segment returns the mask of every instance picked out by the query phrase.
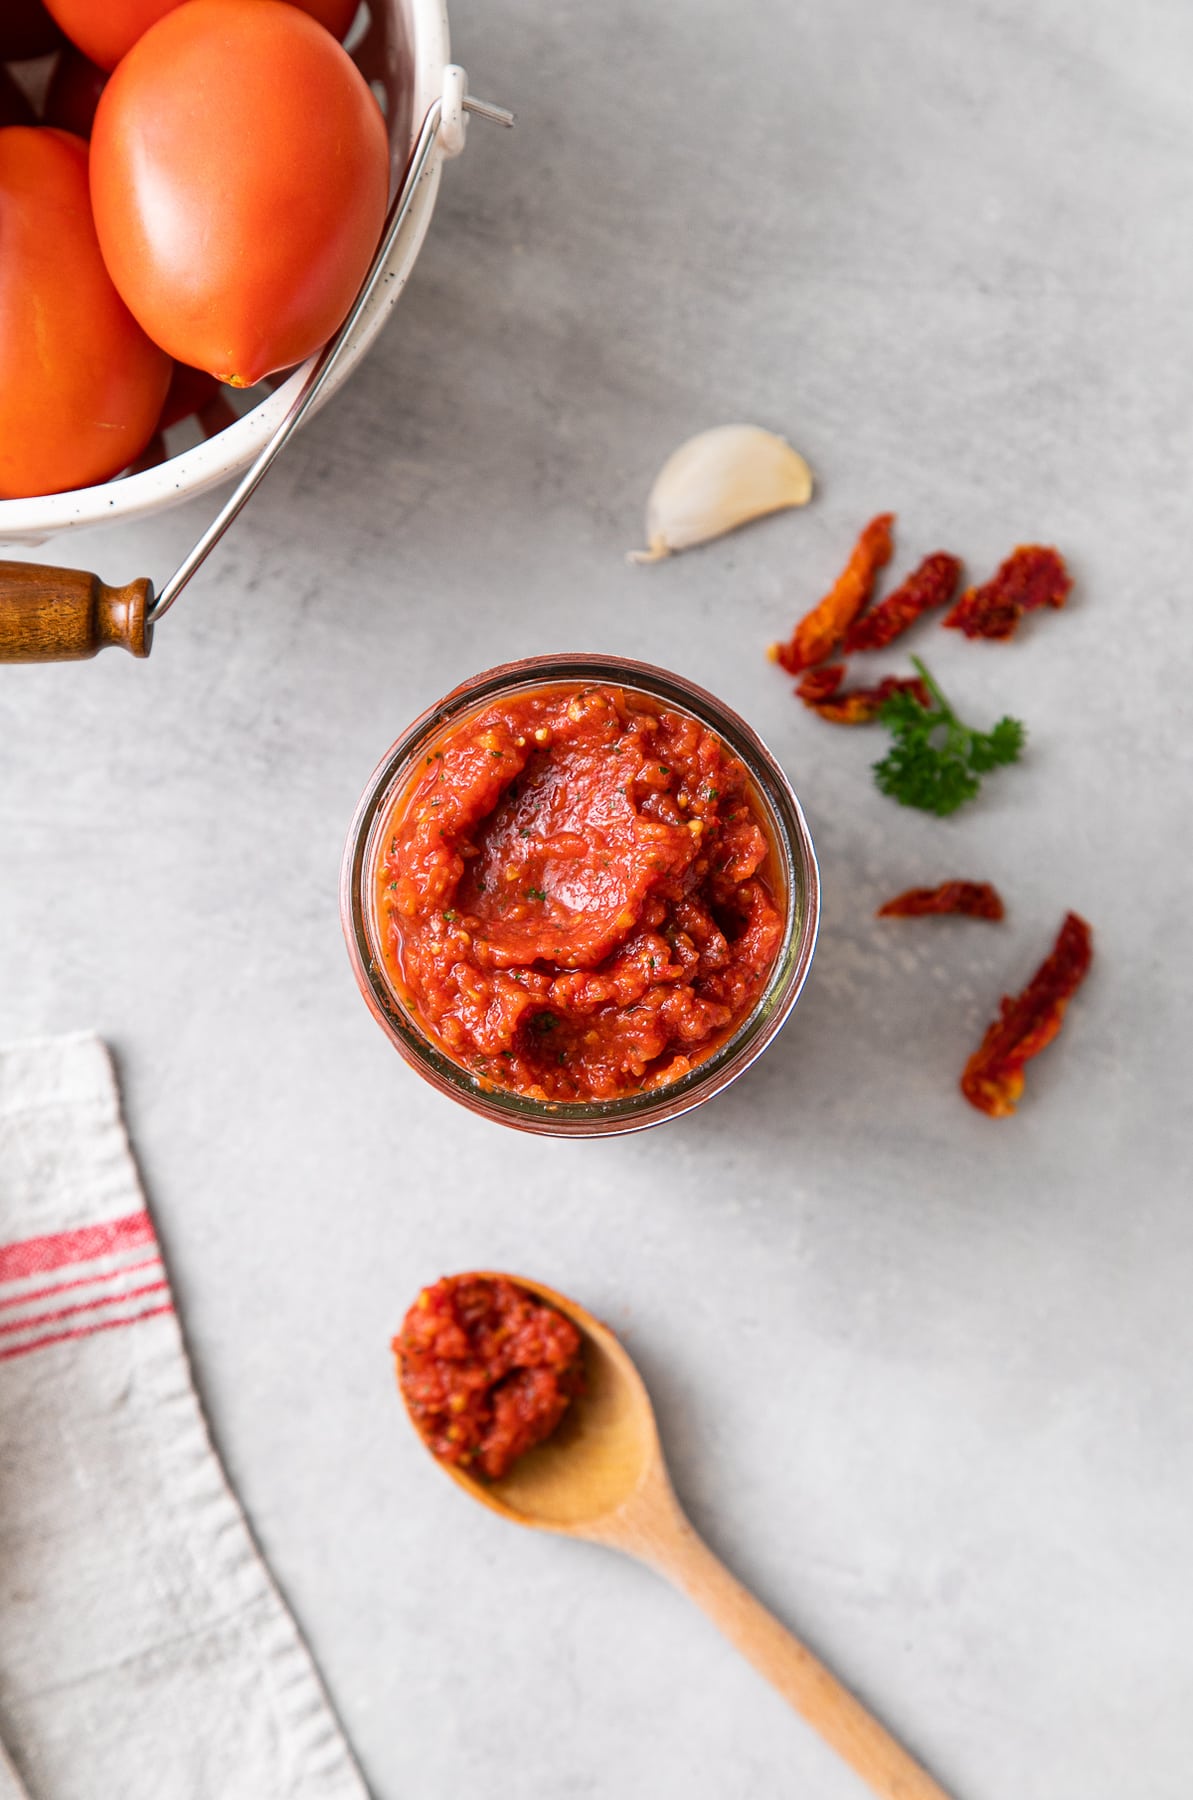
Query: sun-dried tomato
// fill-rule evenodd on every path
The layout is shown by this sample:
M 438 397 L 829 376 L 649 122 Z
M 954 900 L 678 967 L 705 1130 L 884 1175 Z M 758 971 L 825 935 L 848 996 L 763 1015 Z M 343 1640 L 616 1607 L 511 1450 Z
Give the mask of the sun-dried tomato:
M 1028 545 L 1017 547 L 987 583 L 967 589 L 942 621 L 945 627 L 961 630 L 968 637 L 1006 641 L 1014 635 L 1022 614 L 1045 607 L 1063 608 L 1073 582 L 1060 552 L 1048 546 Z
M 997 921 L 1004 917 L 1004 905 L 996 889 L 989 883 L 960 880 L 949 880 L 934 888 L 912 888 L 889 900 L 877 910 L 876 916 L 908 918 L 938 915 L 960 915 Z
M 838 691 L 844 674 L 844 667 L 834 665 L 805 676 L 796 687 L 796 695 L 822 719 L 836 724 L 855 725 L 873 722 L 888 699 L 900 692 L 911 693 L 925 709 L 930 705 L 930 696 L 924 681 L 918 677 L 905 678 L 887 677 L 874 686 Z
M 894 515 L 889 513 L 876 516 L 863 530 L 845 567 L 830 591 L 797 625 L 789 642 L 772 645 L 769 656 L 790 674 L 798 674 L 829 657 L 869 601 L 878 571 L 889 561 L 892 553 Z
M 844 663 L 825 665 L 804 674 L 798 683 L 795 691 L 798 697 L 810 706 L 814 706 L 834 695 L 844 679 L 846 668 Z
M 846 654 L 886 648 L 925 613 L 946 604 L 952 599 L 961 571 L 960 560 L 948 553 L 938 552 L 931 555 L 889 595 L 854 621 L 845 634 L 842 647 Z
M 1024 1066 L 1059 1033 L 1067 1004 L 1087 973 L 1092 959 L 1092 934 L 1089 925 L 1075 913 L 1068 913 L 1053 948 L 1024 991 L 1016 997 L 1003 997 L 998 1018 L 988 1029 L 978 1050 L 969 1058 L 961 1078 L 961 1091 L 973 1106 L 995 1118 L 1011 1115 L 1024 1089 Z

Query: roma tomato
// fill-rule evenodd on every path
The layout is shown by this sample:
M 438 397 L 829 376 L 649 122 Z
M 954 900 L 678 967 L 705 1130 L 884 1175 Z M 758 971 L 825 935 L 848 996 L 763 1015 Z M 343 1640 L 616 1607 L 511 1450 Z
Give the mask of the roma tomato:
M 72 45 L 60 54 L 50 81 L 45 100 L 45 123 L 86 138 L 90 136 L 98 101 L 108 78 L 106 72 L 94 64 Z
M 158 424 L 159 431 L 166 431 L 183 420 L 197 414 L 223 393 L 222 385 L 210 374 L 177 363 L 173 369 L 170 385 Z
M 121 62 L 100 100 L 91 145 L 91 193 L 100 246 L 117 289 L 147 333 L 172 356 L 238 387 L 307 358 L 335 331 L 349 309 L 377 245 L 386 209 L 389 168 L 387 135 L 377 103 L 357 68 L 328 32 L 285 0 L 191 0 L 153 26 Z
M 106 481 L 138 455 L 152 434 L 170 380 L 170 359 L 145 336 L 119 297 L 103 265 L 89 207 L 87 144 L 55 129 L 14 127 L 0 131 L 0 276 L 0 497 L 17 499 Z
M 345 38 L 359 8 L 360 0 L 293 0 L 299 6 L 322 24 L 340 41 Z
M 134 44 L 156 22 L 181 4 L 183 0 L 49 0 L 50 9 L 69 38 L 95 63 L 111 71 Z M 344 37 L 358 9 L 359 0 L 292 0 L 294 4 L 324 25 L 338 40 Z M 28 6 L 31 0 L 21 0 L 21 6 Z
M 50 10 L 66 35 L 90 60 L 109 72 L 138 38 L 168 10 L 181 0 L 46 0 Z
M 61 46 L 63 40 L 61 31 L 40 0 L 0 0 L 0 61 L 17 61 L 42 56 Z

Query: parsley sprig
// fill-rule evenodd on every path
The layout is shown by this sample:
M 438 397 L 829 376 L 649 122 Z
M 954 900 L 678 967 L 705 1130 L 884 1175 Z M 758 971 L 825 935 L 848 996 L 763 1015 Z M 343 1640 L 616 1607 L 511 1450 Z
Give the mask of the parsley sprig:
M 885 702 L 878 718 L 891 732 L 894 741 L 888 754 L 873 766 L 878 788 L 902 804 L 946 817 L 979 793 L 982 777 L 992 769 L 1018 761 L 1027 734 L 1020 720 L 1005 715 L 987 734 L 964 725 L 923 663 L 913 656 L 912 660 L 934 703 L 925 708 L 913 693 L 899 692 Z

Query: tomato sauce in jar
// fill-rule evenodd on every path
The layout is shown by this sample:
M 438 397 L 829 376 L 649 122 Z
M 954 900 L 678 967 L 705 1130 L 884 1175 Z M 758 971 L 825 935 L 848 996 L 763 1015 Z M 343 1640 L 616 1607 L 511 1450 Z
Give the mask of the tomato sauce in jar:
M 714 1052 L 751 1013 L 766 986 L 784 934 L 784 901 L 773 889 L 773 856 L 761 802 L 743 765 L 710 727 L 691 715 L 629 688 L 555 685 L 492 701 L 432 744 L 389 815 L 375 872 L 377 913 L 387 976 L 424 1033 L 454 1061 L 490 1085 L 549 1102 L 605 1101 L 673 1083 Z
M 553 1433 L 584 1384 L 582 1340 L 577 1327 L 557 1310 L 505 1278 L 469 1274 L 443 1278 L 419 1294 L 393 1343 L 402 1395 L 418 1431 L 436 1457 L 496 1480 L 506 1474 L 515 1460 Z

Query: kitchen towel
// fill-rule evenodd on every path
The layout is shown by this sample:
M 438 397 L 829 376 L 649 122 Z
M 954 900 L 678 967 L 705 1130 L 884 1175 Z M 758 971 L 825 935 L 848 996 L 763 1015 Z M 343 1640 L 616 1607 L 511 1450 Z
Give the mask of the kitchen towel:
M 0 1800 L 367 1800 L 364 1786 L 297 1629 L 250 1538 L 209 1439 L 192 1383 L 167 1276 L 126 1138 L 110 1056 L 93 1034 L 0 1049 L 0 1741 Z

